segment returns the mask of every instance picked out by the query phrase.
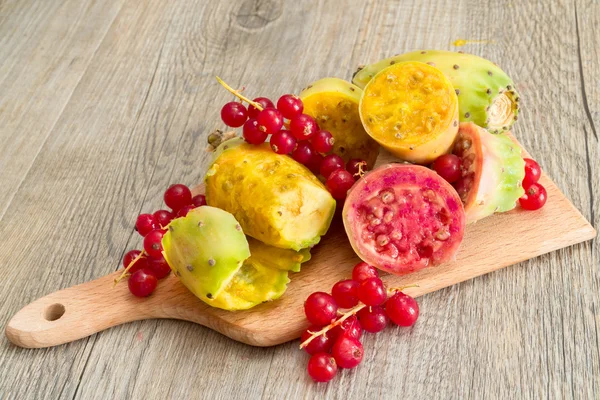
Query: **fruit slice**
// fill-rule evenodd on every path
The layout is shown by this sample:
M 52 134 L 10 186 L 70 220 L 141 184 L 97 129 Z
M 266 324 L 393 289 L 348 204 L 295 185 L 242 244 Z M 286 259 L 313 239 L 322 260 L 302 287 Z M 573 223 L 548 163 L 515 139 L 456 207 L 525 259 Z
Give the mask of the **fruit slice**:
M 331 132 L 335 140 L 333 152 L 343 158 L 346 163 L 351 159 L 356 158 L 365 159 L 370 170 L 373 166 L 379 153 L 379 144 L 367 134 L 360 119 L 358 110 L 362 89 L 351 83 L 338 78 L 323 78 L 311 84 L 299 94 L 304 106 L 304 113 L 314 117 L 321 129 Z
M 463 202 L 467 219 L 467 223 L 471 223 L 497 212 L 504 212 L 514 208 L 518 199 L 525 193 L 521 185 L 525 174 L 524 167 L 525 163 L 521 156 L 520 148 L 509 137 L 502 135 L 494 135 L 472 123 L 461 123 L 457 141 L 454 147 L 453 153 L 461 158 L 461 177 L 454 185 Z
M 435 68 L 420 62 L 405 62 L 392 65 L 378 73 L 366 86 L 363 92 L 359 108 L 361 119 L 369 135 L 393 154 L 404 160 L 425 165 L 450 150 L 458 130 L 458 103 L 454 88 L 442 72 Z
M 286 271 L 299 272 L 302 264 L 310 260 L 311 256 L 309 247 L 299 251 L 295 251 L 290 249 L 283 249 L 267 245 L 258 240 L 252 238 L 248 238 L 251 255 L 251 259 L 256 260 L 262 264 L 273 268 Z
M 321 182 L 306 168 L 287 156 L 277 154 L 272 151 L 268 144 L 252 145 L 245 143 L 240 138 L 221 143 L 215 154 L 216 158 L 206 175 L 206 196 L 207 204 L 231 212 L 239 222 L 245 233 L 271 246 L 298 250 L 317 244 L 328 229 L 334 214 L 336 202 Z
M 376 169 L 359 179 L 349 193 L 343 209 L 343 220 L 347 235 L 354 250 L 362 260 L 383 270 L 396 274 L 403 274 L 415 271 L 428 266 L 435 266 L 452 259 L 456 253 L 463 238 L 465 226 L 465 215 L 461 201 L 453 187 L 432 171 L 425 167 L 406 164 L 387 164 Z
M 363 89 L 371 79 L 382 69 L 400 62 L 417 61 L 427 63 L 441 70 L 448 78 L 456 90 L 458 97 L 461 123 L 471 121 L 495 133 L 509 130 L 510 126 L 516 121 L 519 110 L 519 96 L 512 80 L 502 69 L 492 62 L 483 58 L 473 55 L 447 51 L 435 50 L 416 51 L 391 57 L 358 69 L 353 78 L 353 82 Z

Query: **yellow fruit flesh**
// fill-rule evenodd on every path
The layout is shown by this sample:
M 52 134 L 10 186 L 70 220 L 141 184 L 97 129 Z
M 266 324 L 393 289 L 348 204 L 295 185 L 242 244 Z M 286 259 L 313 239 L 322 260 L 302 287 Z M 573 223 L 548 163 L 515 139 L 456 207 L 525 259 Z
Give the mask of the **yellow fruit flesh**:
M 424 63 L 416 62 L 406 62 L 393 65 L 383 70 L 374 77 L 365 88 L 359 108 L 362 121 L 369 134 L 384 147 L 397 156 L 405 160 L 417 163 L 427 163 L 450 150 L 458 131 L 458 102 L 456 94 L 451 84 L 441 71 Z

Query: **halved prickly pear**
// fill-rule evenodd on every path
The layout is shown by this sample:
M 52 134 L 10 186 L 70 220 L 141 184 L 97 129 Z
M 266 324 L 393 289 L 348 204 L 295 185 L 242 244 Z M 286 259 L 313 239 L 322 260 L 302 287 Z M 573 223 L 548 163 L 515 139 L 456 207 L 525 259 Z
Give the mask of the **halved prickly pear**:
M 301 249 L 300 251 L 296 251 L 289 249 L 283 249 L 267 245 L 260 241 L 252 238 L 248 238 L 251 255 L 251 259 L 256 260 L 262 264 L 270 267 L 287 271 L 300 272 L 301 264 L 310 260 L 311 256 L 309 248 Z
M 231 212 L 239 222 L 245 233 L 271 246 L 296 250 L 312 246 L 320 242 L 320 237 L 327 232 L 334 214 L 336 203 L 323 184 L 308 169 L 287 156 L 274 153 L 268 144 L 256 145 L 247 144 L 240 139 L 233 139 L 220 145 L 216 152 L 216 158 L 206 175 L 206 196 L 207 204 Z
M 397 63 L 382 70 L 370 80 L 364 89 L 359 108 L 361 119 L 369 135 L 396 156 L 404 160 L 425 165 L 450 150 L 458 130 L 458 100 L 452 85 L 440 70 L 420 62 Z
M 463 238 L 465 226 L 465 214 L 459 197 L 452 186 L 432 171 L 425 167 L 407 164 L 387 164 L 368 173 L 358 180 L 349 193 L 343 209 L 343 220 L 347 235 L 354 250 L 362 260 L 383 270 L 396 274 L 404 274 L 430 266 L 434 266 L 453 259 Z
M 316 119 L 320 128 L 331 132 L 335 140 L 333 152 L 343 158 L 346 163 L 351 159 L 362 159 L 366 161 L 369 169 L 373 167 L 379 153 L 379 144 L 367 134 L 361 122 L 358 110 L 362 89 L 351 83 L 338 78 L 323 78 L 311 84 L 299 94 L 304 106 L 304 113 L 310 115 Z
M 508 137 L 503 135 L 494 135 L 472 123 L 461 123 L 457 140 L 452 152 L 461 158 L 461 177 L 454 185 L 464 204 L 467 223 L 471 223 L 497 212 L 504 212 L 514 208 L 517 201 L 524 193 L 521 183 L 524 177 L 524 163 L 519 146 Z
M 478 56 L 455 52 L 436 50 L 416 51 L 391 57 L 358 69 L 353 78 L 353 82 L 360 87 L 365 87 L 370 80 L 382 69 L 400 62 L 411 61 L 418 61 L 430 64 L 441 70 L 448 78 L 458 94 L 460 122 L 473 122 L 495 133 L 509 130 L 510 126 L 516 121 L 519 110 L 519 97 L 512 79 L 499 67 L 494 63 Z

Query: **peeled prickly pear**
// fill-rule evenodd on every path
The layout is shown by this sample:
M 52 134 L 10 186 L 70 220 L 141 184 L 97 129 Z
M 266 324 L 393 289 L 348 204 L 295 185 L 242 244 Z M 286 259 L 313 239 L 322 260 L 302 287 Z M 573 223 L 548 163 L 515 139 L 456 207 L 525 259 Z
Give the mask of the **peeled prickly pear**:
M 472 122 L 495 133 L 507 131 L 517 118 L 519 107 L 519 96 L 512 80 L 500 67 L 488 60 L 474 55 L 447 51 L 428 50 L 426 51 L 416 51 L 391 57 L 359 69 L 353 77 L 353 83 L 360 87 L 365 87 L 370 80 L 381 70 L 396 63 L 408 61 L 418 61 L 427 63 L 441 70 L 448 78 L 454 87 L 458 96 L 460 118 L 460 122 Z
M 239 222 L 245 233 L 269 245 L 277 247 L 298 250 L 317 244 L 328 229 L 334 214 L 336 203 L 323 184 L 306 168 L 287 156 L 274 153 L 268 144 L 256 145 L 247 144 L 239 138 L 222 143 L 216 151 L 216 158 L 206 175 L 206 198 L 208 205 L 220 208 L 232 213 Z
M 382 70 L 370 80 L 364 89 L 359 109 L 361 119 L 369 135 L 393 154 L 404 160 L 420 164 L 427 164 L 451 149 L 458 131 L 458 102 L 453 86 L 440 70 L 420 62 L 403 62 L 394 64 Z
M 309 247 L 298 251 L 273 247 L 265 244 L 258 240 L 252 238 L 248 238 L 252 259 L 270 267 L 287 271 L 300 272 L 301 264 L 310 260 L 311 256 Z
M 498 212 L 504 212 L 514 208 L 517 201 L 524 193 L 521 183 L 524 177 L 524 161 L 519 147 L 509 137 L 502 135 L 494 135 L 472 123 L 461 123 L 457 141 L 454 147 L 453 153 L 461 158 L 461 177 L 454 185 L 464 204 L 468 224 Z
M 373 167 L 379 153 L 379 145 L 366 132 L 361 122 L 358 110 L 362 89 L 351 83 L 338 78 L 323 78 L 311 84 L 299 94 L 304 106 L 304 113 L 310 115 L 316 119 L 320 128 L 331 132 L 335 140 L 333 152 L 343 158 L 346 163 L 351 159 L 362 159 L 366 161 L 369 169 Z

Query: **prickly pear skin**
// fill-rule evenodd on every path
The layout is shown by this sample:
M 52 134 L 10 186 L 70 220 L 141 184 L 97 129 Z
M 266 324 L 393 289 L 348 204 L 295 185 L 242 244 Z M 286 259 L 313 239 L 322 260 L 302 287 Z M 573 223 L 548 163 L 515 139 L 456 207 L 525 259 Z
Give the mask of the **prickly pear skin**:
M 423 50 L 394 56 L 364 67 L 356 72 L 353 78 L 353 83 L 362 88 L 380 71 L 390 65 L 405 61 L 418 61 L 427 63 L 439 69 L 448 77 L 458 94 L 460 119 L 461 122 L 473 122 L 480 126 L 488 129 L 493 133 L 499 133 L 509 130 L 510 126 L 516 121 L 519 109 L 519 95 L 512 80 L 502 69 L 492 62 L 483 58 L 473 55 L 455 52 L 436 50 Z M 493 108 L 494 100 L 498 103 Z M 498 119 L 498 112 L 503 116 Z
M 218 208 L 207 206 L 203 206 L 191 210 L 186 217 L 174 219 L 170 224 L 162 240 L 164 256 L 173 271 L 187 288 L 198 297 L 207 303 L 212 305 L 229 283 L 232 278 L 242 266 L 244 261 L 251 255 L 247 239 L 241 227 L 232 214 Z
M 321 79 L 309 85 L 299 95 L 304 104 L 304 113 L 310 115 L 316 119 L 320 128 L 331 132 L 335 140 L 333 152 L 343 158 L 346 163 L 351 159 L 356 158 L 365 160 L 369 169 L 373 168 L 379 152 L 379 144 L 369 136 L 361 123 L 358 110 L 362 89 L 355 85 L 342 79 L 329 77 Z
M 299 251 L 295 251 L 290 249 L 283 249 L 267 245 L 260 241 L 249 237 L 248 239 L 251 255 L 251 259 L 269 267 L 286 271 L 299 272 L 302 264 L 310 260 L 311 256 L 309 247 Z
M 239 138 L 222 143 L 216 151 L 216 157 L 206 176 L 206 194 L 207 204 L 231 212 L 240 223 L 245 233 L 269 245 L 277 247 L 298 250 L 315 245 L 328 230 L 335 211 L 336 202 L 321 182 L 308 169 L 287 156 L 274 153 L 267 143 L 258 146 L 248 144 Z

